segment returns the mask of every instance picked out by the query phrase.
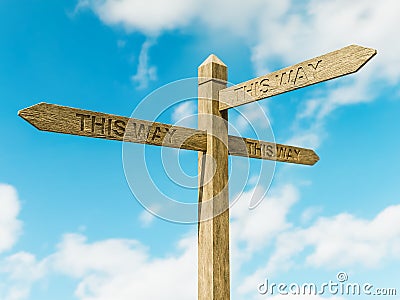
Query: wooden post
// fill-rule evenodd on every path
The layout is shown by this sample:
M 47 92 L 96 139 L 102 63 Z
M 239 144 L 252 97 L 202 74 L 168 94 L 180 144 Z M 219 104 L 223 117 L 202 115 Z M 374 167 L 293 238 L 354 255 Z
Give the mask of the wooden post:
M 228 115 L 227 109 L 220 112 L 218 96 L 220 90 L 226 88 L 227 74 L 227 66 L 214 55 L 210 55 L 199 67 L 198 72 L 199 81 L 198 94 L 198 129 L 207 131 L 207 149 L 205 153 L 199 152 L 199 212 L 198 235 L 198 300 L 230 300 L 229 233 L 229 203 L 228 180 L 228 127 L 227 123 Z

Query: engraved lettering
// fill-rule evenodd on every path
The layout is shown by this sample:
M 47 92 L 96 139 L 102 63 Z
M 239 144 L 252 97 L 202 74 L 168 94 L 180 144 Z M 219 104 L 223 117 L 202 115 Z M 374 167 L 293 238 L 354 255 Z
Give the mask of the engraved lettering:
M 92 116 L 92 123 L 91 130 L 93 134 L 95 131 L 95 126 L 99 126 L 101 129 L 101 134 L 104 134 L 105 130 L 105 118 L 103 117 L 101 117 L 101 122 L 97 122 L 96 120 L 96 116 Z
M 291 157 L 292 159 L 292 155 L 291 152 L 292 154 L 292 149 L 289 148 L 287 152 L 287 157 L 285 157 L 289 160 Z
M 147 139 L 147 136 L 148 134 L 145 129 L 145 125 L 144 124 L 140 124 L 137 134 L 137 137 L 143 139 Z
M 234 91 L 235 91 L 236 101 L 238 101 L 239 102 L 243 100 L 244 96 L 244 87 L 242 86 L 243 87 L 235 88 Z
M 316 70 L 321 62 L 322 62 L 322 60 L 318 60 L 317 64 L 315 66 L 311 63 L 310 63 L 307 65 L 311 67 L 315 70 Z
M 308 80 L 307 77 L 307 76 L 303 68 L 304 67 L 299 67 L 298 69 L 293 83 L 296 85 L 299 79 L 300 80 Z
M 132 122 L 132 136 L 133 138 L 137 138 L 137 124 L 134 122 Z
M 249 141 L 246 140 L 246 142 L 248 153 L 249 155 L 253 155 L 252 150 L 253 143 Z
M 266 148 L 266 155 L 269 157 L 273 157 L 273 146 L 271 145 L 267 145 Z
M 83 131 L 84 131 L 85 127 L 85 118 L 90 118 L 90 115 L 88 115 L 76 113 L 76 116 L 79 117 L 80 117 L 80 130 Z
M 278 85 L 282 85 L 284 75 L 287 73 L 285 72 L 286 73 L 282 73 L 281 76 L 280 84 Z
M 258 143 L 254 143 L 254 155 L 259 156 L 261 156 L 262 152 L 261 151 L 261 147 Z M 259 154 L 256 153 L 259 152 Z
M 253 85 L 255 83 L 250 83 L 250 86 L 245 86 L 245 92 L 250 93 L 248 94 L 252 95 Z
M 242 87 L 235 88 L 234 91 L 236 92 L 240 90 L 244 89 L 243 85 Z
M 297 157 L 296 159 L 299 160 L 299 156 L 301 151 L 300 149 L 294 149 L 294 151 Z
M 277 150 L 277 157 L 280 158 L 285 158 L 286 156 L 286 148 L 284 147 L 279 147 Z
M 175 129 L 164 128 L 166 129 L 166 132 L 169 136 L 169 142 L 172 143 L 172 137 L 175 133 L 177 130 Z
M 254 95 L 252 96 L 258 97 L 259 95 L 258 91 L 259 91 L 258 83 L 259 85 L 258 81 L 255 81 L 254 84 L 254 89 L 253 91 Z
M 160 139 L 161 137 L 162 136 L 158 134 L 161 133 L 161 128 L 162 127 L 158 126 L 156 127 L 151 139 L 152 139 L 153 142 L 156 138 Z
M 113 129 L 114 134 L 120 137 L 123 137 L 125 132 L 126 126 L 126 122 L 122 120 L 115 120 L 114 123 L 114 127 L 117 129 Z
M 270 85 L 269 87 L 269 80 L 270 79 L 266 78 L 260 81 L 260 92 L 265 93 L 267 93 L 269 89 Z
M 107 130 L 107 132 L 108 136 L 111 136 L 112 123 L 112 119 L 108 119 Z
M 289 83 L 290 83 L 291 75 L 293 72 L 293 70 L 288 71 L 290 72 L 286 72 L 282 73 L 281 78 L 280 85 L 285 85 Z M 285 76 L 286 75 L 288 76 Z

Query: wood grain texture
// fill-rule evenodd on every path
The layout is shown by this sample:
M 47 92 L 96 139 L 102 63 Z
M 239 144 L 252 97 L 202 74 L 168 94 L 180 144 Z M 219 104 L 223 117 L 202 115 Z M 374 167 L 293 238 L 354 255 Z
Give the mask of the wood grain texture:
M 199 84 L 198 93 L 198 123 L 199 129 L 207 131 L 207 151 L 199 154 L 199 219 L 198 228 L 198 300 L 230 300 L 230 272 L 229 249 L 229 204 L 228 181 L 228 140 L 227 111 L 219 112 L 218 91 L 226 87 L 227 73 L 227 68 L 215 55 L 211 55 L 198 69 Z
M 357 72 L 363 66 L 378 52 L 374 49 L 368 48 L 356 45 L 349 46 L 335 51 L 274 72 L 239 84 L 220 91 L 220 110 L 223 110 L 259 100 L 318 83 L 346 75 Z
M 19 115 L 31 124 L 40 130 L 68 134 L 138 143 L 200 151 L 207 151 L 207 133 L 203 130 L 198 130 L 166 124 L 136 119 L 68 107 L 45 103 L 38 104 L 19 111 Z M 271 160 L 290 163 L 309 165 L 314 165 L 319 159 L 314 150 L 239 137 L 229 135 L 228 140 L 229 155 Z
M 207 137 L 204 131 L 154 122 L 113 115 L 51 104 L 45 103 L 40 103 L 22 110 L 17 114 L 21 117 L 40 130 L 68 134 L 122 141 L 185 149 L 202 151 L 206 150 Z
M 290 163 L 308 165 L 313 165 L 319 160 L 319 156 L 311 149 L 302 148 L 298 147 L 280 144 L 245 138 L 233 136 L 229 136 L 229 153 L 230 155 L 247 157 L 261 159 Z

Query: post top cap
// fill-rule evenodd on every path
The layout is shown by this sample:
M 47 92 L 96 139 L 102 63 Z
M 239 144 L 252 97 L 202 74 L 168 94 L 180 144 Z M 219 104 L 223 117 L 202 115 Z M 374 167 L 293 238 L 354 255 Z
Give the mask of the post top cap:
M 200 65 L 200 67 L 210 63 L 215 63 L 220 65 L 227 66 L 214 54 L 210 54 L 206 60 Z

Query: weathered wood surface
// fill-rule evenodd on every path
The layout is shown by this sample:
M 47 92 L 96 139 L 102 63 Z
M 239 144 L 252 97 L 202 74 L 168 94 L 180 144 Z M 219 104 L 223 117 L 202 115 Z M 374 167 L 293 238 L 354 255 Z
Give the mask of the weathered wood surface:
M 308 165 L 313 165 L 319 160 L 319 156 L 311 149 L 309 149 L 292 146 L 262 141 L 252 139 L 233 136 L 229 136 L 229 155 L 248 157 L 290 163 Z
M 221 90 L 219 94 L 220 98 L 220 110 L 223 110 L 259 100 L 318 83 L 346 75 L 357 72 L 363 66 L 378 52 L 374 49 L 368 48 L 356 45 L 351 45 L 341 49 L 274 72 L 239 84 L 225 89 Z
M 227 111 L 219 112 L 218 91 L 226 87 L 227 73 L 227 68 L 215 55 L 211 55 L 199 66 L 198 73 L 199 80 L 198 95 L 198 125 L 200 130 L 204 130 L 208 132 L 206 153 L 199 153 L 199 212 L 198 235 L 198 300 L 215 300 L 230 299 L 230 275 L 229 242 L 229 202 L 228 179 L 228 128 L 227 121 L 228 115 Z
M 31 124 L 40 130 L 68 134 L 107 139 L 171 147 L 199 151 L 207 151 L 207 136 L 206 131 L 135 119 L 85 110 L 44 103 L 40 103 L 19 111 L 19 115 Z M 230 155 L 270 160 L 275 160 L 281 162 L 309 165 L 315 164 L 319 159 L 317 154 L 313 150 L 309 149 L 261 141 L 228 135 L 228 146 Z M 128 134 L 123 138 L 126 130 Z
M 204 132 L 202 131 L 159 123 L 102 113 L 68 107 L 45 103 L 41 103 L 19 111 L 18 115 L 40 130 L 76 135 L 91 137 L 147 144 L 192 150 L 204 151 L 206 146 L 207 138 Z

